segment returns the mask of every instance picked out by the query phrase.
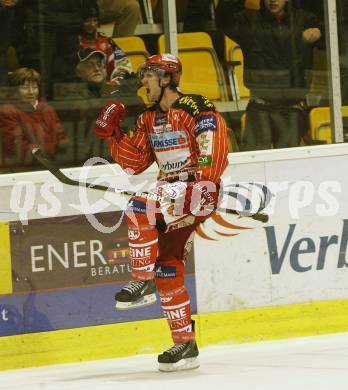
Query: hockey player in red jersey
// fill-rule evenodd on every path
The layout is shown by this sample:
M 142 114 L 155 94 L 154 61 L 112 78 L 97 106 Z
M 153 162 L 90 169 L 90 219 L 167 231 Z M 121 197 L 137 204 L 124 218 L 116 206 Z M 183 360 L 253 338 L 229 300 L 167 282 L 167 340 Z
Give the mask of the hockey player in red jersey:
M 125 286 L 116 295 L 116 308 L 125 309 L 147 305 L 156 302 L 155 287 L 159 294 L 164 315 L 168 321 L 174 343 L 174 346 L 158 356 L 160 370 L 169 371 L 198 368 L 198 350 L 195 338 L 194 321 L 191 320 L 190 299 L 184 284 L 184 268 L 187 256 L 192 244 L 195 228 L 211 215 L 219 200 L 220 178 L 227 165 L 227 132 L 225 121 L 209 100 L 200 95 L 184 95 L 179 92 L 178 87 L 182 70 L 180 59 L 170 54 L 149 56 L 139 71 L 139 77 L 142 84 L 146 89 L 148 100 L 155 103 L 138 117 L 134 135 L 130 138 L 121 132 L 120 123 L 125 115 L 125 108 L 121 102 L 110 102 L 103 109 L 96 120 L 95 134 L 109 141 L 112 157 L 122 168 L 137 174 L 143 172 L 155 161 L 159 168 L 158 182 L 155 191 L 160 196 L 177 200 L 174 205 L 168 202 L 160 202 L 143 197 L 134 197 L 129 201 L 126 214 L 127 219 L 132 273 L 133 280 Z

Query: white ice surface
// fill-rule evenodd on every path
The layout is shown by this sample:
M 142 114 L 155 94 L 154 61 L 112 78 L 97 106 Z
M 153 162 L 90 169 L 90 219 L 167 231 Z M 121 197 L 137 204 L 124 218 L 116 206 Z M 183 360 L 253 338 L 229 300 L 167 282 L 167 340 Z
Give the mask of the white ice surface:
M 60 365 L 0 372 L 0 390 L 19 390 L 113 390 L 117 389 L 158 390 L 182 389 L 199 390 L 208 389 L 223 390 L 227 389 L 244 390 L 348 390 L 348 333 L 343 334 L 330 335 L 280 341 L 249 344 L 217 346 L 201 349 L 200 354 L 201 367 L 191 371 L 171 373 L 162 373 L 157 370 L 156 355 L 146 355 L 93 362 Z

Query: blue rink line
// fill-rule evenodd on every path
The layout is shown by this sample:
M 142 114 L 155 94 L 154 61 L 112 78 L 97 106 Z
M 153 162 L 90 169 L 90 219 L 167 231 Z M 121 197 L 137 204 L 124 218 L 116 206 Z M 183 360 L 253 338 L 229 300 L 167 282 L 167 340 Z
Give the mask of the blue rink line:
M 164 317 L 158 299 L 156 304 L 142 308 L 123 311 L 115 310 L 114 295 L 124 283 L 119 284 L 106 285 L 67 289 L 54 291 L 37 292 L 22 294 L 0 296 L 0 336 L 6 336 L 46 331 L 67 329 L 98 325 L 137 321 Z M 193 314 L 197 313 L 197 307 L 195 285 L 195 278 L 192 274 L 185 277 L 186 287 L 190 293 Z

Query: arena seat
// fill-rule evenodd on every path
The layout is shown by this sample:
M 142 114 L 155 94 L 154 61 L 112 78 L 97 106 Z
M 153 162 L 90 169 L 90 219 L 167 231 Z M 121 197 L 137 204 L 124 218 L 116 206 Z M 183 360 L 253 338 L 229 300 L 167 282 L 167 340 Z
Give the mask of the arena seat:
M 260 7 L 260 0 L 245 0 L 245 8 L 256 10 L 258 10 Z
M 148 51 L 146 49 L 144 41 L 140 37 L 136 36 L 131 36 L 127 37 L 118 37 L 112 38 L 115 43 L 126 53 L 132 65 L 134 73 L 136 72 L 149 55 Z M 140 88 L 138 91 L 138 95 L 142 98 L 146 105 L 150 105 L 147 99 L 146 92 L 144 88 Z
M 228 140 L 227 139 L 228 151 L 230 153 L 239 152 L 240 150 L 237 140 L 237 138 L 234 132 L 231 128 L 227 128 L 227 132 Z
M 110 22 L 112 23 L 107 23 L 101 24 L 98 28 L 98 32 L 99 32 L 107 36 L 108 37 L 112 37 L 114 28 L 114 22 Z
M 135 36 L 130 36 L 128 37 L 117 37 L 112 38 L 113 40 L 127 55 L 132 64 L 133 70 L 136 73 L 139 67 L 146 59 L 149 55 L 144 42 L 141 37 Z
M 178 45 L 179 49 L 183 49 L 199 47 L 207 47 L 213 49 L 213 43 L 211 38 L 209 34 L 204 32 L 192 32 L 188 33 L 178 33 Z M 164 35 L 159 36 L 159 49 L 162 54 L 165 50 L 164 46 L 165 42 L 164 39 Z
M 322 141 L 326 143 L 331 144 L 333 141 L 331 130 L 330 107 L 316 107 L 311 110 L 309 115 L 310 125 L 310 132 L 312 140 Z M 348 106 L 342 106 L 342 116 L 347 119 L 348 116 Z
M 247 98 L 251 95 L 249 89 L 245 86 L 244 81 L 244 59 L 242 51 L 239 45 L 229 37 L 225 36 L 225 58 L 227 66 L 228 72 L 228 76 L 231 90 L 232 100 L 238 100 L 241 98 Z
M 179 56 L 183 66 L 183 73 L 180 84 L 180 88 L 183 93 L 188 93 L 201 94 L 213 101 L 224 101 L 228 100 L 227 87 L 223 70 L 213 46 L 212 40 L 208 34 L 203 32 L 194 32 L 192 33 L 182 33 L 178 34 L 178 42 Z M 158 41 L 159 53 L 165 53 L 165 37 L 161 35 Z

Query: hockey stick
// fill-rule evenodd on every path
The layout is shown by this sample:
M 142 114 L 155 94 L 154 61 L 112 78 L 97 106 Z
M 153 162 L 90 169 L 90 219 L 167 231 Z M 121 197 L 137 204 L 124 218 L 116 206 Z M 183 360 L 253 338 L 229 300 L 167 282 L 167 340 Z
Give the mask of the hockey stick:
M 68 185 L 75 186 L 82 186 L 87 188 L 101 191 L 105 192 L 109 191 L 127 197 L 138 196 L 162 202 L 175 203 L 177 199 L 159 197 L 158 195 L 145 192 L 139 192 L 122 190 L 101 185 L 87 182 L 81 182 L 77 180 L 72 179 L 67 176 L 58 168 L 54 162 L 47 158 L 39 148 L 35 148 L 31 151 L 36 160 L 43 166 L 61 182 Z M 258 213 L 250 215 L 240 215 L 237 210 L 217 207 L 215 211 L 228 214 L 237 215 L 241 217 L 245 217 L 253 219 L 264 223 L 268 222 L 268 214 Z

